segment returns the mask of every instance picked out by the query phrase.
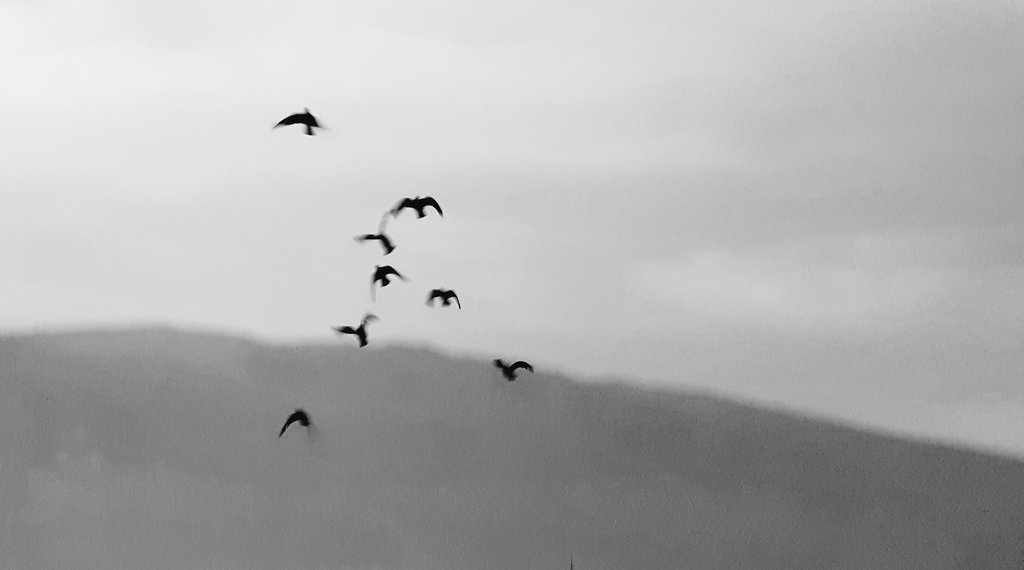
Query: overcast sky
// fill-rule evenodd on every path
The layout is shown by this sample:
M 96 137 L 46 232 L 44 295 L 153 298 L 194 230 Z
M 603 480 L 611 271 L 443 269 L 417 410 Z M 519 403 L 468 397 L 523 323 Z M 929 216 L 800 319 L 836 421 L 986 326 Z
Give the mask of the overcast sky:
M 356 322 L 370 308 L 382 318 L 371 327 L 371 343 L 428 343 L 455 353 L 522 358 L 559 371 L 697 387 L 900 431 L 1024 453 L 1024 9 L 1020 0 L 942 1 L 645 1 L 395 2 L 17 1 L 0 1 L 0 155 L 0 327 L 10 332 L 85 326 L 165 323 L 240 332 L 272 340 L 340 342 L 327 327 Z M 398 249 L 385 259 L 411 278 L 368 298 L 369 271 L 382 260 L 377 244 L 357 245 L 352 236 L 374 230 L 382 212 L 404 196 L 430 195 L 442 202 L 445 219 L 404 214 L 388 227 Z M 315 138 L 271 125 L 306 105 L 330 128 Z M 422 303 L 429 288 L 455 288 L 466 310 L 431 311 Z

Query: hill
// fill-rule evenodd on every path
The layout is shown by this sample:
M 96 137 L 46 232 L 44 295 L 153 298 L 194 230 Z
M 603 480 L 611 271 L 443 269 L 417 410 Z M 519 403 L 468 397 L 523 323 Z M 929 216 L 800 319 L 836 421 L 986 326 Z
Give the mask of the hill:
M 580 570 L 639 568 L 1012 568 L 1024 566 L 1024 464 L 1009 459 L 936 445 L 901 440 L 700 395 L 647 391 L 625 385 L 581 383 L 540 371 L 510 385 L 487 363 L 401 347 L 277 346 L 224 336 L 152 329 L 8 337 L 0 339 L 0 564 L 5 568 L 196 568 L 494 569 L 565 568 L 571 550 Z M 280 422 L 298 405 L 307 408 L 317 428 L 308 434 L 296 428 L 277 439 Z

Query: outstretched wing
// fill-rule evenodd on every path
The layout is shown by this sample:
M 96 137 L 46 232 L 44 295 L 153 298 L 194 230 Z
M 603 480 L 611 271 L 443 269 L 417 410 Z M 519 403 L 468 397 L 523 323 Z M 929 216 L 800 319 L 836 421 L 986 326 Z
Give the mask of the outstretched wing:
M 282 437 L 287 428 L 290 424 L 294 422 L 290 417 L 282 427 L 279 433 L 279 438 Z
M 302 122 L 303 114 L 293 114 L 286 117 L 277 123 L 273 128 L 290 125 Z
M 461 303 L 458 296 L 456 295 L 454 291 L 450 291 L 450 297 L 455 299 L 456 303 L 461 311 Z
M 377 235 L 371 234 L 363 234 L 354 237 L 354 240 L 361 242 L 366 242 L 364 241 L 370 240 L 381 239 Z
M 517 361 L 510 366 L 510 370 L 514 371 L 518 369 L 524 369 L 530 372 L 534 372 L 532 365 L 524 361 Z
M 433 207 L 437 212 L 437 213 L 443 217 L 443 212 L 438 202 L 432 197 L 428 196 L 421 199 L 420 202 L 424 207 Z
M 427 297 L 426 304 L 431 305 L 433 300 L 439 297 L 443 297 L 443 292 L 439 289 L 432 289 Z
M 378 237 L 385 251 L 384 255 L 390 254 L 395 248 L 388 236 L 381 232 Z
M 387 224 L 388 218 L 394 214 L 392 210 L 385 211 L 380 220 L 378 228 L 378 233 L 383 235 L 385 232 Z
M 494 359 L 493 362 L 494 366 L 499 368 L 501 369 L 505 369 L 506 367 L 505 363 L 500 359 Z
M 356 330 L 350 326 L 343 326 L 339 327 L 335 327 L 331 329 L 335 331 L 340 334 L 357 334 Z
M 383 275 L 393 275 L 403 280 L 408 280 L 395 269 L 389 265 L 383 268 L 384 272 Z
M 365 326 L 367 323 L 379 320 L 375 314 L 369 312 L 364 315 L 361 321 L 361 326 Z
M 304 417 L 306 415 L 298 411 L 294 411 L 288 418 L 282 427 L 279 433 L 279 438 L 283 436 L 283 434 L 292 423 L 294 423 Z
M 410 207 L 414 207 L 411 199 L 407 197 L 399 201 L 389 212 L 393 217 L 397 217 L 401 211 L 405 208 Z

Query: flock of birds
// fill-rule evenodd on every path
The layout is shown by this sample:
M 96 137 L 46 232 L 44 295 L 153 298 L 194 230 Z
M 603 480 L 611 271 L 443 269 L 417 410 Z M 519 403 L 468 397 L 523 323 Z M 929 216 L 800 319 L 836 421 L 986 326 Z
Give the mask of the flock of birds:
M 418 219 L 426 218 L 429 209 L 433 209 L 442 219 L 444 215 L 441 205 L 431 196 L 417 196 L 412 198 L 403 198 L 395 206 L 384 213 L 379 223 L 377 233 L 368 233 L 355 236 L 355 241 L 362 243 L 373 241 L 379 242 L 385 257 L 393 252 L 396 246 L 386 232 L 386 227 L 389 220 L 397 219 L 401 212 L 407 209 L 415 211 Z M 392 277 L 406 282 L 410 281 L 391 265 L 376 265 L 370 278 L 370 297 L 375 303 L 377 288 L 384 289 L 393 282 Z M 367 324 L 379 320 L 377 316 L 371 312 L 366 312 L 358 326 L 345 325 L 331 328 L 339 335 L 354 335 L 360 348 L 368 346 Z M 306 135 L 315 135 L 314 129 L 324 128 L 307 107 L 302 113 L 295 113 L 283 119 L 272 128 L 293 125 L 304 125 Z M 437 306 L 435 302 L 439 300 L 441 307 L 450 307 L 453 300 L 458 308 L 462 310 L 461 301 L 455 291 L 443 288 L 434 288 L 427 294 L 426 305 L 433 307 Z M 516 381 L 518 370 L 534 371 L 532 365 L 522 360 L 508 363 L 501 359 L 494 359 L 493 364 L 508 382 Z M 298 407 L 287 419 L 280 431 L 279 437 L 283 436 L 287 429 L 294 423 L 306 428 L 310 427 L 310 417 L 304 409 Z

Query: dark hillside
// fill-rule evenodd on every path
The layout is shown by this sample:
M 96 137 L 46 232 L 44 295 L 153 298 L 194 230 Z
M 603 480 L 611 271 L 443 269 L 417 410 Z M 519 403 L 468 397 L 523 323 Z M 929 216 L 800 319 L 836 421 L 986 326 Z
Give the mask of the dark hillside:
M 1015 568 L 1024 563 L 1024 465 L 1009 459 L 877 435 L 698 395 L 651 392 L 625 386 L 584 384 L 539 371 L 510 385 L 488 364 L 408 348 L 284 347 L 214 335 L 160 329 L 3 338 L 0 350 L 0 566 L 18 568 L 381 568 L 394 569 L 563 568 L 572 549 L 578 569 L 668 568 Z M 298 425 L 277 439 L 280 422 L 300 404 L 310 412 L 316 429 L 307 435 Z

